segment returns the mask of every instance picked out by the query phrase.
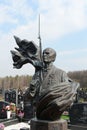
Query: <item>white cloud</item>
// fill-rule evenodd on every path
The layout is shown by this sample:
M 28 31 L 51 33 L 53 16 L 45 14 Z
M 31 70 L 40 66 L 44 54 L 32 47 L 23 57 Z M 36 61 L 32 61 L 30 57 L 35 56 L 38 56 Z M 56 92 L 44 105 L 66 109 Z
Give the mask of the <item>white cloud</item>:
M 22 15 L 20 16 L 26 18 L 24 19 L 26 22 L 27 18 L 29 21 L 29 18 L 33 15 L 33 11 L 31 6 L 27 3 L 29 1 L 27 0 L 21 0 L 13 1 L 15 0 L 10 0 L 11 6 L 10 10 L 12 11 L 14 15 L 17 14 L 18 15 Z
M 43 22 L 42 24 L 43 32 L 45 36 L 46 37 L 50 39 L 54 39 L 59 37 L 65 34 L 79 30 L 83 28 L 87 27 L 87 12 L 85 13 L 87 5 L 87 1 L 83 0 L 54 0 L 55 1 L 51 0 L 44 0 L 40 1 L 40 0 L 39 1 L 40 12 L 44 13 L 42 15 L 42 22 Z
M 9 0 L 7 1 L 11 4 L 5 5 L 1 5 L 0 9 L 1 11 L 0 21 L 3 22 L 9 20 L 9 22 L 13 21 L 16 22 L 19 20 L 14 16 L 18 15 L 16 16 L 21 15 L 19 16 L 24 17 L 24 21 L 26 21 L 26 19 L 29 23 L 31 20 L 30 18 L 36 13 L 34 12 L 41 12 L 41 16 L 42 28 L 43 34 L 47 36 L 47 38 L 53 38 L 58 37 L 66 33 L 68 33 L 76 30 L 81 29 L 85 27 L 87 27 L 87 21 L 86 23 L 87 18 L 87 14 L 85 13 L 87 5 L 87 1 L 85 0 L 51 0 L 39 0 L 38 2 L 38 6 L 37 10 L 33 10 L 33 5 L 31 6 L 29 5 L 29 1 L 27 4 L 27 0 L 19 0 L 15 1 L 13 0 Z
M 9 8 L 8 6 L 5 6 L 1 4 L 0 7 L 0 24 L 2 24 L 8 22 L 13 23 L 17 23 L 17 19 L 13 19 L 8 12 Z
M 83 53 L 87 52 L 87 48 L 83 48 L 81 49 L 72 50 L 66 51 L 59 51 L 57 55 L 60 56 L 70 55 L 74 54 L 78 53 L 76 54 L 80 53 L 84 52 Z
M 9 1 L 5 4 L 1 3 L 3 4 L 0 4 L 0 22 L 2 25 L 5 21 L 6 24 L 6 22 L 13 23 L 18 23 L 19 22 L 20 23 L 21 22 L 21 18 L 24 18 L 24 21 L 29 20 L 29 18 L 33 15 L 33 11 L 31 7 L 27 4 L 27 0 L 16 0 L 18 1 L 11 0 L 7 0 Z M 19 19 L 18 18 L 20 18 L 20 22 Z
M 43 39 L 43 43 L 45 44 L 45 43 L 55 39 L 55 40 L 64 35 L 68 34 L 68 33 L 77 31 L 82 29 L 87 28 L 87 0 L 37 0 L 37 8 L 32 7 L 35 6 L 30 4 L 29 5 L 29 0 L 7 0 L 9 1 L 5 0 L 7 4 L 0 3 L 0 26 L 3 25 L 4 22 L 7 27 L 8 25 L 8 23 L 12 23 L 14 25 L 12 26 L 17 25 L 17 26 L 11 28 L 11 30 L 4 34 L 4 32 L 2 33 L 3 30 L 0 30 L 0 38 L 1 36 L 0 42 L 1 46 L 0 51 L 0 73 L 4 74 L 3 75 L 3 76 L 7 74 L 16 73 L 17 71 L 15 72 L 14 73 L 13 69 L 11 73 L 10 69 L 12 67 L 12 63 L 11 56 L 9 52 L 10 50 L 14 48 L 16 44 L 13 38 L 13 35 L 16 35 L 23 39 L 26 38 L 24 39 L 32 40 L 32 39 L 36 42 L 37 42 L 38 32 L 38 18 L 39 12 L 41 15 L 41 35 Z M 58 55 L 63 55 L 75 53 L 77 52 L 73 51 L 67 51 L 58 53 Z M 87 51 L 85 50 L 78 50 L 80 49 L 76 50 L 78 52 Z M 25 67 L 22 68 L 26 68 L 25 72 L 27 72 L 28 69 Z M 22 25 L 22 20 L 24 20 L 24 22 Z M 18 73 L 21 73 L 19 69 L 18 72 Z M 33 0 L 33 4 L 34 2 L 34 0 Z M 9 72 L 6 71 L 9 70 Z M 32 71 L 32 66 L 31 69 Z M 4 66 L 5 64 L 5 68 Z
M 30 26 L 32 21 L 34 26 L 35 22 L 37 23 L 37 16 L 36 16 L 35 15 L 35 13 L 41 13 L 41 33 L 43 37 L 43 39 L 50 40 L 56 39 L 61 36 L 71 32 L 77 31 L 84 28 L 87 28 L 87 11 L 86 13 L 87 1 L 85 0 L 38 0 L 38 8 L 34 10 L 33 8 L 33 4 L 32 6 L 29 5 L 29 1 L 27 0 L 18 0 L 16 1 L 12 0 L 8 0 L 9 4 L 6 5 L 2 5 L 2 3 L 0 8 L 1 12 L 0 21 L 1 23 L 6 22 L 11 22 L 15 24 L 19 23 L 19 26 L 18 26 L 14 29 L 17 30 L 17 27 L 21 29 L 21 20 L 24 20 L 26 24 L 25 27 L 26 28 Z M 30 29 L 28 32 L 32 33 L 31 32 L 32 29 L 34 29 L 32 25 L 31 31 Z M 30 18 L 34 16 L 33 15 L 35 16 L 36 18 L 32 19 Z M 23 33 L 22 31 L 22 35 L 26 35 Z M 21 33 L 21 30 L 19 30 L 20 32 L 18 33 Z M 20 20 L 19 18 L 20 16 Z M 26 22 L 27 20 L 27 24 Z
M 68 71 L 72 71 L 83 70 L 87 70 L 87 58 L 85 57 L 77 57 L 79 58 L 74 57 L 70 58 L 72 57 L 66 58 L 66 54 L 63 59 L 62 57 L 61 60 L 59 56 L 59 59 L 57 56 L 57 59 L 55 63 L 57 67 L 64 70 L 68 72 Z

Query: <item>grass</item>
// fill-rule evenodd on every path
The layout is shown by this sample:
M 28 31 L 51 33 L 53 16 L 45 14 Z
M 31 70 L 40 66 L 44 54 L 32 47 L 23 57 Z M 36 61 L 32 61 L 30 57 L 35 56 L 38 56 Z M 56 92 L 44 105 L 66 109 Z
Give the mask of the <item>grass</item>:
M 62 114 L 61 119 L 68 120 L 69 120 L 69 115 L 63 115 Z

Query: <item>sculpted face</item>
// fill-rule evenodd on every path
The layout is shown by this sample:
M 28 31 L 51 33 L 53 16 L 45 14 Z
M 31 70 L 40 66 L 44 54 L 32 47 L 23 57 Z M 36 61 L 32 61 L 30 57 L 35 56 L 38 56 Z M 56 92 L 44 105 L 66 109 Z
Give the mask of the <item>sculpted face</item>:
M 51 48 L 46 48 L 43 52 L 43 61 L 47 63 L 54 62 L 56 57 L 56 53 L 55 50 L 54 50 Z

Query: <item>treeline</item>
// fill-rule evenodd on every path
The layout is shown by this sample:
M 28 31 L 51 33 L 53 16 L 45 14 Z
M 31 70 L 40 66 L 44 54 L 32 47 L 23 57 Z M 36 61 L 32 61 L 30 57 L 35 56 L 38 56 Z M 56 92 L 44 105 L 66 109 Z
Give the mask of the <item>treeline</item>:
M 69 77 L 74 80 L 80 83 L 80 87 L 83 88 L 87 89 L 87 70 L 82 70 L 84 71 L 80 71 L 68 72 Z
M 18 75 L 14 77 L 10 76 L 11 77 L 7 76 L 3 78 L 0 78 L 0 89 L 19 89 L 19 88 L 23 90 L 24 89 L 29 86 L 29 84 L 32 78 L 33 77 L 28 75 L 24 76 L 26 75 L 18 76 Z
M 16 88 L 14 89 L 18 88 L 22 89 L 22 90 L 29 86 L 29 84 L 32 78 L 32 76 L 26 75 L 18 76 L 18 75 L 14 77 L 10 76 L 7 76 L 3 78 L 0 78 L 0 90 L 2 88 L 7 89 L 11 89 Z M 68 72 L 68 76 L 72 79 L 79 82 L 80 83 L 80 87 L 83 88 L 87 88 L 87 70 L 83 71 L 78 71 Z

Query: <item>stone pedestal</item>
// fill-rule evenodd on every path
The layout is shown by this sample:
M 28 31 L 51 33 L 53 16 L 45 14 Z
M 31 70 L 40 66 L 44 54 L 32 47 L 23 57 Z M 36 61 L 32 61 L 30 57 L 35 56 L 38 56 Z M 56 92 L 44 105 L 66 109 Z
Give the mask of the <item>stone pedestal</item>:
M 42 120 L 38 120 L 34 118 L 32 120 L 31 118 L 30 126 L 30 130 L 67 130 L 67 121 L 62 119 L 60 119 L 56 121 L 48 121 Z

